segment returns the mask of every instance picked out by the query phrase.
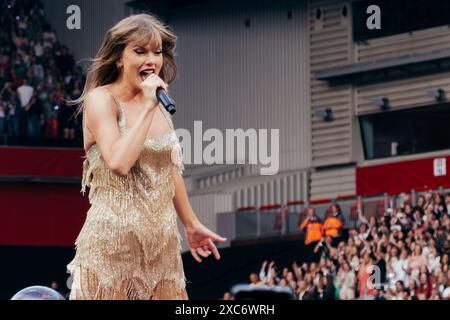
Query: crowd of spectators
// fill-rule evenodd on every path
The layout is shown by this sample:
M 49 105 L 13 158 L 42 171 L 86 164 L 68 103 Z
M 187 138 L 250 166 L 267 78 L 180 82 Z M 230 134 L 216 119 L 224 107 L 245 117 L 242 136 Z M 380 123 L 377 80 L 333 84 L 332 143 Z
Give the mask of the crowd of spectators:
M 250 286 L 257 288 L 289 287 L 297 300 L 347 300 L 358 299 L 411 300 L 433 300 L 450 299 L 450 281 L 449 261 L 450 239 L 449 231 L 450 225 L 450 193 L 444 194 L 430 191 L 419 196 L 416 203 L 407 202 L 399 208 L 391 207 L 380 214 L 373 212 L 364 212 L 362 202 L 357 202 L 358 224 L 344 233 L 325 235 L 326 218 L 321 226 L 316 223 L 320 223 L 312 208 L 307 208 L 307 216 L 301 224 L 308 234 L 307 225 L 313 224 L 311 241 L 306 237 L 306 247 L 311 253 L 311 261 L 302 261 L 303 257 L 299 257 L 288 267 L 278 270 L 275 261 L 264 261 L 259 271 L 250 274 Z M 333 205 L 332 216 L 339 217 L 339 206 Z M 227 291 L 222 298 L 228 300 L 234 297 Z M 321 236 L 317 239 L 317 230 L 321 230 Z
M 73 57 L 67 47 L 58 42 L 57 36 L 46 21 L 44 7 L 40 1 L 30 0 L 8 0 L 0 13 L 0 138 L 9 136 L 9 140 L 19 137 L 29 139 L 59 139 L 73 140 L 81 137 L 81 124 L 78 117 L 73 116 L 77 106 L 65 102 L 79 97 L 85 81 L 82 68 L 76 65 Z

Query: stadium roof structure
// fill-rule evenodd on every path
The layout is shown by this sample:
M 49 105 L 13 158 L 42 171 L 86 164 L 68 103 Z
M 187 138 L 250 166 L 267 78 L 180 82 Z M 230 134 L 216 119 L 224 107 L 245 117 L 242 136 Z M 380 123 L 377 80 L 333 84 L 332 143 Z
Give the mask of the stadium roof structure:
M 339 66 L 318 71 L 315 74 L 315 79 L 320 80 L 329 81 L 331 85 L 337 85 L 345 83 L 365 84 L 398 79 L 409 77 L 446 71 L 450 70 L 450 48 L 446 48 L 427 52 L 412 53 L 395 57 L 391 57 L 377 60 Z
M 133 0 L 126 3 L 129 6 L 142 9 L 146 9 L 152 6 L 157 5 L 164 5 L 165 9 L 170 9 L 198 4 L 199 3 L 210 2 L 213 0 Z

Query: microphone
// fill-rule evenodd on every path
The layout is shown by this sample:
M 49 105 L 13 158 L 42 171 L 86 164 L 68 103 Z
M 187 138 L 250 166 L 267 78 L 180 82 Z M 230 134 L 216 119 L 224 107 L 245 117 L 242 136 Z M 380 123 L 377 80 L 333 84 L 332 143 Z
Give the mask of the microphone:
M 176 112 L 175 103 L 169 96 L 165 90 L 162 88 L 160 87 L 156 89 L 156 95 L 157 97 L 160 102 L 168 112 L 172 115 Z M 145 75 L 145 79 L 151 75 L 151 73 L 149 73 Z
M 175 103 L 169 96 L 165 90 L 163 88 L 159 87 L 156 91 L 156 95 L 158 99 L 160 102 L 168 112 L 172 115 L 176 112 Z

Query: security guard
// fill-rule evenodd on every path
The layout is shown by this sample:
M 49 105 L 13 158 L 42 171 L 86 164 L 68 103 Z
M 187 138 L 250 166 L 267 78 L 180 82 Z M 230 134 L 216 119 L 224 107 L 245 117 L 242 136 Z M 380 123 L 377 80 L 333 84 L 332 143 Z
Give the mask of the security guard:
M 323 226 L 322 222 L 318 216 L 316 214 L 314 208 L 310 207 L 306 210 L 307 215 L 304 221 L 301 223 L 300 228 L 302 230 L 306 229 L 306 234 L 305 243 L 306 245 L 310 244 L 314 242 L 317 242 L 322 240 L 322 230 Z

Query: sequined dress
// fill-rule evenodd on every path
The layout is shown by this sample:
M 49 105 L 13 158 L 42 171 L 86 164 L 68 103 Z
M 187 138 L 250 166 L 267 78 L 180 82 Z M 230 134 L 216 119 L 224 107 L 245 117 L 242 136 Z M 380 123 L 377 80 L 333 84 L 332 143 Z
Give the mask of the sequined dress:
M 67 267 L 72 279 L 70 299 L 188 299 L 185 287 L 185 279 L 181 257 L 180 235 L 177 228 L 176 213 L 172 200 L 175 193 L 172 175 L 175 168 L 181 175 L 183 171 L 181 148 L 172 125 L 170 131 L 155 139 L 147 138 L 138 160 L 126 176 L 115 175 L 106 165 L 96 144 L 87 150 L 83 166 L 82 189 L 83 194 L 89 186 L 89 201 L 91 205 L 84 224 L 76 240 L 76 255 Z M 119 126 L 122 136 L 128 133 L 124 111 L 118 100 L 114 97 L 119 109 Z

